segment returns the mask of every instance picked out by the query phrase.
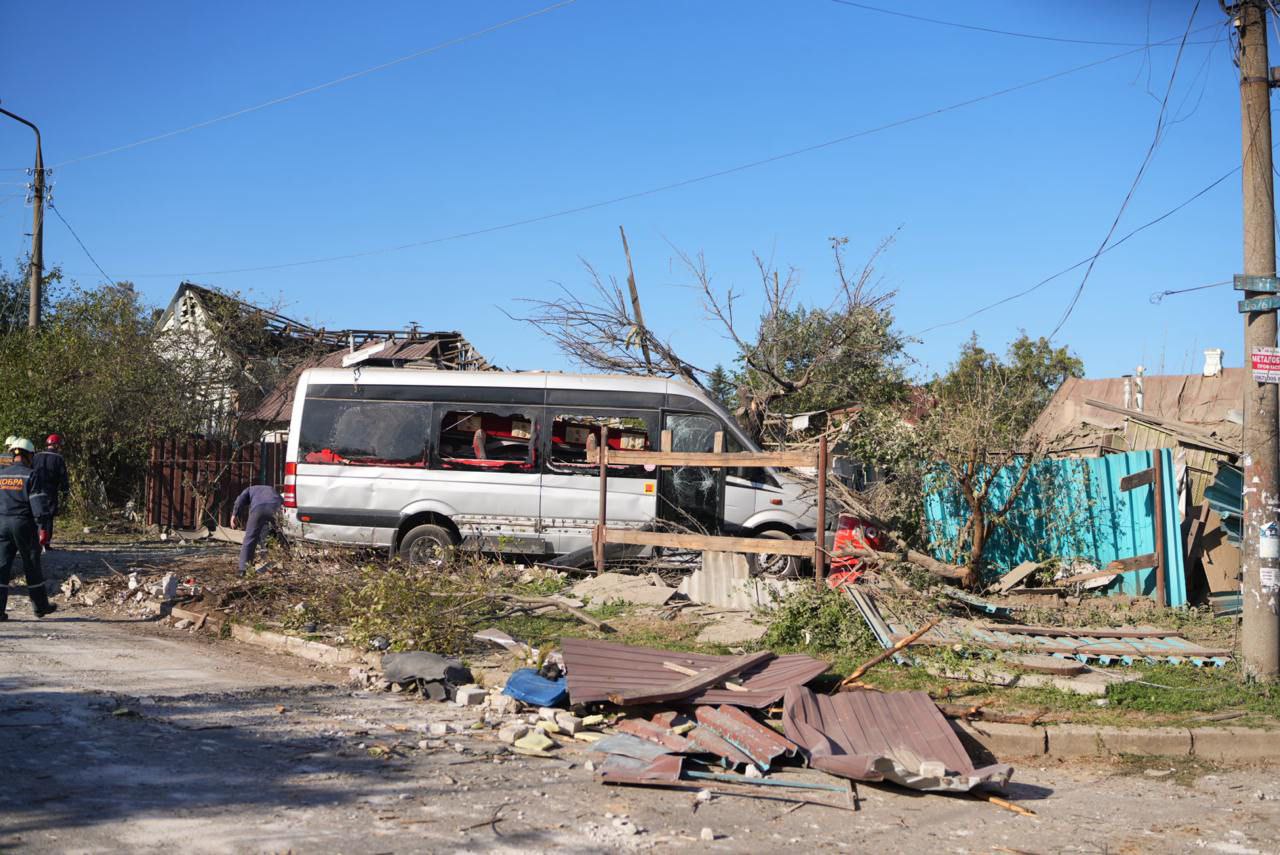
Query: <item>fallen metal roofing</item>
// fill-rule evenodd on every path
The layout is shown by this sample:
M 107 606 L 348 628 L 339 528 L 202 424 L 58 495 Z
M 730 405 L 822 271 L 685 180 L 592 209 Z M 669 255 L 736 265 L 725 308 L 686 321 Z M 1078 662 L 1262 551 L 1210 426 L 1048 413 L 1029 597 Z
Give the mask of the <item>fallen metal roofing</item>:
M 612 696 L 642 691 L 661 695 L 661 689 L 676 687 L 688 679 L 686 674 L 667 668 L 664 663 L 698 671 L 722 667 L 738 657 L 687 653 L 631 646 L 595 640 L 565 638 L 561 646 L 567 674 L 570 699 L 573 704 L 606 701 Z M 742 707 L 761 708 L 777 702 L 790 687 L 803 685 L 828 670 L 827 663 L 802 654 L 774 656 L 733 676 L 733 681 L 740 684 L 742 691 L 711 687 L 679 699 L 685 704 L 728 704 Z
M 798 746 L 772 729 L 756 721 L 740 709 L 725 704 L 718 707 L 705 706 L 699 707 L 695 714 L 699 725 L 694 732 L 709 729 L 747 756 L 760 771 L 767 771 L 778 756 L 793 757 L 798 753 Z
M 816 694 L 802 686 L 788 689 L 784 703 L 783 722 L 786 735 L 809 753 L 811 767 L 861 781 L 891 781 L 911 788 L 926 791 L 967 791 L 981 784 L 1005 785 L 1014 770 L 1006 764 L 996 764 L 976 769 L 953 728 L 925 692 L 897 692 L 853 691 L 830 696 Z

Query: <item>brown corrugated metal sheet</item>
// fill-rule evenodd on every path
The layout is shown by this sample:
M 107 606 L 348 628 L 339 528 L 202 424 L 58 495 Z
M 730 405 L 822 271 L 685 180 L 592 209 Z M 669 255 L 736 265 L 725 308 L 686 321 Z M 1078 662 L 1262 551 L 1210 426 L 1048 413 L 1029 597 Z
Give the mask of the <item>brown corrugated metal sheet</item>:
M 888 780 L 912 788 L 927 791 L 967 791 L 980 784 L 1005 785 L 1014 770 L 1006 764 L 994 764 L 976 770 L 957 734 L 925 692 L 897 692 L 853 691 L 830 696 L 816 694 L 800 686 L 788 690 L 784 704 L 783 723 L 787 736 L 809 752 L 811 767 L 857 780 L 874 781 Z
M 698 730 L 710 729 L 748 756 L 761 771 L 767 771 L 778 756 L 794 757 L 798 749 L 796 745 L 770 728 L 754 720 L 746 713 L 736 707 L 722 705 L 718 707 L 700 706 L 695 713 L 699 726 Z
M 606 701 L 611 694 L 679 684 L 686 676 L 663 666 L 666 661 L 699 671 L 722 665 L 736 657 L 688 653 L 638 647 L 594 640 L 565 638 L 561 646 L 567 674 L 570 699 L 573 704 Z M 746 691 L 712 688 L 683 699 L 684 703 L 705 704 L 725 704 L 754 708 L 765 707 L 780 700 L 789 687 L 803 685 L 827 670 L 827 664 L 802 654 L 776 656 L 734 678 Z

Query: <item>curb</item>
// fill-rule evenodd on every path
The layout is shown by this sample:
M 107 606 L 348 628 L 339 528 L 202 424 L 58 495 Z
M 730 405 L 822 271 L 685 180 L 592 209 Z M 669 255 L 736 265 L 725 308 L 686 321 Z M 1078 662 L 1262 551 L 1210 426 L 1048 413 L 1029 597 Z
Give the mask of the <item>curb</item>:
M 268 650 L 298 657 L 320 664 L 333 667 L 346 666 L 378 666 L 374 655 L 367 656 L 355 650 L 336 647 L 322 643 L 270 631 L 256 629 L 229 621 L 225 618 L 200 612 L 195 612 L 175 606 L 170 611 L 170 615 L 182 619 L 192 620 L 198 628 L 208 625 L 220 630 L 224 625 L 229 625 L 231 637 L 238 641 Z
M 1068 724 L 1038 726 L 976 721 L 952 721 L 963 742 L 978 744 L 996 757 L 1047 757 L 1063 759 L 1131 755 L 1198 758 L 1231 763 L 1280 763 L 1280 731 L 1244 728 L 1198 728 L 1164 727 L 1142 728 L 1098 727 Z

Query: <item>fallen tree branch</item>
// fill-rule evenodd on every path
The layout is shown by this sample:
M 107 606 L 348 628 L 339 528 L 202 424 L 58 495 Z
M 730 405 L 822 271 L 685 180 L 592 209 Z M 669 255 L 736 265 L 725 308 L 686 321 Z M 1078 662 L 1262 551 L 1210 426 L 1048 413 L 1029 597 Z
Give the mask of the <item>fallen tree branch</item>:
M 922 627 L 894 644 L 891 648 L 885 650 L 860 665 L 838 685 L 837 691 L 849 687 L 858 681 L 868 670 L 899 652 L 920 638 L 932 629 L 940 622 L 942 618 L 935 618 Z
M 498 598 L 526 605 L 556 607 L 568 613 L 580 621 L 589 625 L 601 632 L 612 633 L 616 630 L 606 622 L 593 617 L 581 609 L 571 606 L 564 602 L 553 598 L 535 597 L 529 597 L 510 594 L 494 594 Z

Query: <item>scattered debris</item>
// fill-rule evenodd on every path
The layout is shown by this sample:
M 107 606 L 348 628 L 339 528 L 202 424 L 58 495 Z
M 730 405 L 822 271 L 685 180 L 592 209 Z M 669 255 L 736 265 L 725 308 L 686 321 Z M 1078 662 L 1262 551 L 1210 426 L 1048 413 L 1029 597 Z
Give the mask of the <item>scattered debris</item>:
M 655 572 L 641 576 L 616 573 L 602 573 L 582 580 L 571 589 L 575 596 L 589 598 L 593 603 L 602 604 L 617 600 L 643 605 L 658 606 L 664 605 L 677 591 L 667 586 Z
M 472 684 L 472 676 L 469 670 L 458 660 L 423 651 L 385 654 L 382 658 L 383 678 L 393 686 L 411 684 L 418 688 L 424 697 L 432 700 L 441 701 L 456 695 L 457 687 Z

